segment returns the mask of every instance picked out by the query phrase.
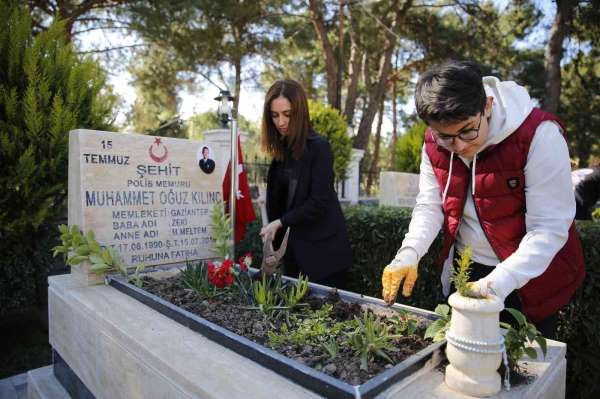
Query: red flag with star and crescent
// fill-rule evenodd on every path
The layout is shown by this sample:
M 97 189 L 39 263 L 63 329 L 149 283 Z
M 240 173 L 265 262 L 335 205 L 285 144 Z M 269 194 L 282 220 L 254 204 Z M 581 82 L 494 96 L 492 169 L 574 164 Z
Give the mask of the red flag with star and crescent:
M 238 178 L 237 181 L 237 189 L 235 211 L 235 229 L 234 233 L 235 243 L 241 241 L 245 234 L 247 224 L 256 219 L 255 213 L 252 203 L 248 181 L 247 174 L 244 167 L 242 153 L 239 135 L 238 137 L 237 167 L 236 169 Z M 231 164 L 230 160 L 226 171 L 223 183 L 223 192 L 226 212 L 228 213 L 229 207 Z

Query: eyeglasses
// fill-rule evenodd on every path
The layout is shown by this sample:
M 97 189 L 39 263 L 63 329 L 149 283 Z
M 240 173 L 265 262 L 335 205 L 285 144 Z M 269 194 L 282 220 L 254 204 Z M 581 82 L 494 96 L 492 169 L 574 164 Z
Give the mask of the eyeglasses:
M 446 147 L 454 144 L 454 140 L 457 138 L 464 142 L 469 142 L 474 140 L 478 137 L 483 115 L 483 111 L 480 115 L 480 119 L 477 128 L 461 132 L 462 133 L 451 135 L 438 132 L 431 128 L 431 130 L 436 140 L 437 144 Z

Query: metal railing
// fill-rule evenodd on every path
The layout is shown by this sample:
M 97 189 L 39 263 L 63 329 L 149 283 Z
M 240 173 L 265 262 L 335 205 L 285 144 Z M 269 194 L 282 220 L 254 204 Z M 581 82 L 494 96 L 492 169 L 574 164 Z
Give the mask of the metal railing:
M 244 162 L 244 167 L 246 171 L 248 178 L 249 185 L 254 186 L 260 185 L 262 184 L 266 185 L 267 179 L 268 170 L 270 163 L 266 162 Z

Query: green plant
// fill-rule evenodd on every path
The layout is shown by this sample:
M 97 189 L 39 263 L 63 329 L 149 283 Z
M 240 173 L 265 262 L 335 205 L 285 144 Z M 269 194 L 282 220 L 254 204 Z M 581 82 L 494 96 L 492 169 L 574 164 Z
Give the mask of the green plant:
M 324 311 L 327 312 L 327 316 L 323 316 L 323 313 L 319 312 L 314 312 L 307 315 L 307 317 L 299 317 L 294 319 L 296 326 L 296 330 L 292 332 L 289 341 L 296 345 L 301 346 L 308 344 L 320 345 L 330 339 L 330 337 L 335 336 L 336 332 L 331 330 L 331 324 L 332 320 L 328 315 L 332 308 L 328 308 Z
M 186 267 L 180 271 L 179 277 L 186 287 L 194 292 L 202 298 L 209 298 L 216 295 L 216 288 L 208 281 L 208 274 L 206 262 L 186 262 Z
M 394 170 L 411 173 L 419 173 L 421 160 L 421 154 L 427 125 L 423 122 L 419 120 L 412 125 L 403 135 L 398 138 L 395 148 L 391 148 L 395 153 L 395 161 Z
M 382 322 L 375 316 L 365 310 L 362 320 L 355 318 L 358 325 L 354 331 L 348 334 L 348 343 L 351 348 L 355 350 L 361 361 L 360 369 L 367 370 L 368 362 L 371 357 L 379 357 L 385 359 L 387 362 L 392 363 L 391 359 L 384 351 L 395 351 L 399 350 L 393 344 L 394 339 L 401 337 L 401 335 L 394 335 L 389 332 L 390 327 Z
M 472 255 L 472 249 L 470 246 L 466 246 L 463 251 L 464 252 L 459 253 L 460 259 L 456 260 L 457 265 L 453 265 L 452 272 L 451 280 L 454 284 L 459 294 L 466 297 L 472 297 L 471 291 L 468 285 L 469 280 L 470 276 L 470 267 L 472 263 L 471 259 Z
M 308 277 L 304 277 L 300 274 L 298 278 L 297 283 L 281 293 L 282 294 L 284 303 L 286 307 L 290 308 L 290 309 L 299 304 L 299 303 L 304 297 L 308 293 L 309 287 L 309 282 Z
M 514 371 L 518 371 L 518 362 L 525 354 L 533 359 L 537 359 L 537 351 L 531 345 L 534 341 L 538 343 L 544 356 L 547 354 L 547 344 L 546 340 L 540 333 L 533 324 L 528 323 L 525 316 L 518 310 L 511 308 L 505 308 L 517 322 L 517 328 L 507 323 L 501 322 L 500 325 L 507 330 L 505 337 L 505 345 L 510 369 Z
M 248 271 L 247 266 L 245 269 L 238 265 L 242 264 L 241 258 L 239 263 L 234 271 L 235 278 L 235 282 L 234 287 L 239 293 L 248 303 L 252 302 L 254 293 L 253 290 L 253 283 L 252 278 Z
M 577 290 L 573 300 L 559 312 L 559 326 L 557 336 L 558 340 L 567 343 L 567 392 L 566 397 L 580 399 L 600 397 L 600 379 L 594 378 L 589 378 L 591 372 L 597 375 L 600 371 L 600 357 L 597 352 L 600 347 L 600 334 L 598 334 L 598 320 L 600 320 L 600 245 L 600 223 L 591 221 L 577 222 L 577 228 L 581 238 L 587 275 L 581 288 Z
M 352 152 L 352 143 L 351 138 L 347 132 L 347 125 L 343 117 L 338 110 L 322 103 L 309 100 L 309 109 L 311 125 L 317 133 L 327 138 L 331 146 L 333 156 L 334 172 L 336 180 L 342 180 L 346 178 L 348 165 L 350 161 Z
M 41 253 L 46 250 L 41 243 L 49 236 L 48 232 L 65 215 L 67 192 L 68 158 L 68 132 L 74 128 L 105 130 L 113 130 L 112 126 L 116 99 L 106 81 L 106 74 L 94 60 L 79 55 L 65 40 L 64 22 L 55 22 L 42 31 L 32 28 L 31 14 L 24 2 L 0 0 L 0 114 L 0 160 L 4 168 L 0 181 L 3 192 L 0 201 L 0 252 L 2 259 L 0 270 L 0 314 L 33 305 L 45 296 L 49 263 Z
M 433 339 L 433 342 L 437 342 L 441 341 L 445 339 L 445 335 L 448 330 L 450 326 L 450 322 L 451 318 L 450 313 L 450 306 L 443 304 L 439 304 L 435 309 L 435 313 L 440 317 L 428 326 L 425 333 L 424 338 L 428 338 Z
M 132 279 L 134 283 L 138 288 L 142 288 L 143 285 L 142 274 L 145 270 L 145 264 L 138 264 L 135 269 L 131 279 Z
M 225 213 L 224 206 L 224 202 L 219 203 L 214 205 L 211 217 L 211 221 L 212 235 L 215 240 L 213 247 L 219 258 L 224 259 L 233 258 L 233 240 L 232 242 L 233 232 L 230 217 Z
M 287 324 L 282 324 L 278 333 L 271 330 L 267 331 L 268 341 L 269 339 L 269 345 L 274 348 L 280 347 L 284 345 L 288 342 L 289 338 L 289 330 Z
M 268 279 L 264 273 L 261 281 L 257 281 L 253 283 L 253 297 L 256 304 L 256 308 L 267 315 L 273 315 L 275 311 L 280 310 L 287 309 L 287 306 L 281 306 L 280 299 L 278 293 L 281 289 L 281 281 L 280 276 Z
M 328 341 L 322 344 L 322 346 L 327 352 L 332 360 L 336 358 L 339 352 L 339 346 L 336 340 L 332 338 Z
M 90 270 L 97 274 L 104 274 L 113 272 L 117 272 L 124 276 L 128 280 L 130 279 L 127 266 L 112 247 L 102 247 L 95 239 L 94 234 L 91 230 L 84 236 L 78 226 L 74 225 L 69 227 L 65 225 L 59 225 L 61 244 L 53 248 L 53 257 L 61 254 L 64 256 L 67 265 L 76 266 L 85 261 L 89 261 L 91 265 Z M 141 273 L 145 270 L 144 264 L 139 264 L 132 275 L 131 279 L 137 287 L 142 287 Z
M 417 331 L 418 327 L 418 323 L 416 319 L 410 315 L 408 311 L 401 309 L 396 310 L 397 314 L 390 318 L 389 320 L 393 328 L 395 333 L 401 335 L 412 335 Z
M 322 347 L 331 354 L 330 349 L 333 350 L 331 343 L 336 341 L 340 338 L 344 337 L 344 333 L 349 332 L 356 328 L 357 324 L 353 319 L 341 322 L 334 322 L 331 314 L 333 310 L 333 305 L 329 304 L 324 304 L 321 308 L 316 310 L 306 309 L 300 313 L 288 315 L 287 322 L 282 324 L 278 332 L 268 332 L 269 338 L 271 346 L 280 346 L 286 344 L 301 346 L 308 344 Z M 293 331 L 290 331 L 290 326 L 294 326 Z M 324 346 L 329 346 L 329 350 Z

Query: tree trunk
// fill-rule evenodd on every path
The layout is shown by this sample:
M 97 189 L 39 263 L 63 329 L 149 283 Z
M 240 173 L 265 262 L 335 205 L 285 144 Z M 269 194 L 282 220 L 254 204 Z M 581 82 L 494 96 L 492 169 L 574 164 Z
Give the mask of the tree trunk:
M 351 17 L 351 27 L 349 31 L 351 46 L 350 58 L 348 68 L 349 69 L 348 74 L 349 82 L 347 90 L 346 102 L 344 109 L 344 115 L 347 123 L 352 125 L 354 117 L 358 91 L 358 85 L 360 77 L 361 65 L 361 60 L 362 56 L 359 47 L 358 39 L 355 34 L 357 27 L 356 19 Z
M 391 151 L 391 168 L 394 169 L 396 162 L 396 154 L 395 150 L 397 142 L 397 129 L 398 125 L 397 114 L 397 83 L 395 79 L 392 83 L 392 128 Z
M 233 94 L 234 98 L 232 114 L 236 119 L 238 117 L 238 113 L 241 89 L 241 82 L 242 60 L 242 51 L 234 52 L 233 62 L 235 74 L 234 92 Z M 244 30 L 243 26 L 232 24 L 232 30 L 236 47 L 241 50 L 243 43 L 243 34 Z
M 233 107 L 232 113 L 237 119 L 238 115 L 238 111 L 240 98 L 241 86 L 241 68 L 242 70 L 241 61 L 241 57 L 236 57 L 234 61 L 235 75 L 235 87 L 233 96 L 235 97 Z
M 343 62 L 344 50 L 344 34 L 343 30 L 344 22 L 344 4 L 345 0 L 339 0 L 339 26 L 338 28 L 339 32 L 338 39 L 338 67 L 336 77 L 336 103 L 332 106 L 337 109 L 341 112 L 341 93 L 343 77 L 344 66 Z
M 366 110 L 361 119 L 356 137 L 354 141 L 354 148 L 361 149 L 366 149 L 371 131 L 372 124 L 378 109 L 380 103 L 385 93 L 386 85 L 391 68 L 391 60 L 396 42 L 396 36 L 389 33 L 387 33 L 383 48 L 384 50 L 380 60 L 380 66 L 376 81 L 369 89 L 369 103 Z M 394 32 L 412 5 L 412 0 L 407 0 L 400 9 L 397 2 L 394 3 L 396 10 L 395 18 L 390 28 Z
M 545 97 L 543 100 L 543 110 L 556 114 L 560 98 L 561 80 L 560 60 L 562 59 L 564 39 L 567 33 L 568 26 L 572 21 L 575 7 L 578 2 L 571 0 L 557 0 L 557 11 L 549 35 L 549 39 L 545 49 L 545 56 L 544 60 L 545 66 Z
M 371 193 L 371 188 L 374 178 L 375 174 L 377 173 L 378 167 L 380 149 L 381 137 L 382 124 L 384 116 L 385 96 L 381 102 L 379 109 L 379 116 L 375 139 L 374 146 L 372 161 L 370 167 L 367 179 L 366 190 L 369 196 Z
M 320 3 L 316 0 L 309 0 L 309 5 L 311 20 L 324 52 L 325 56 L 325 60 L 327 80 L 327 90 L 328 104 L 340 110 L 340 102 L 338 96 L 337 80 L 338 70 L 338 63 L 336 55 L 332 45 L 328 37 L 322 13 L 320 9 Z

